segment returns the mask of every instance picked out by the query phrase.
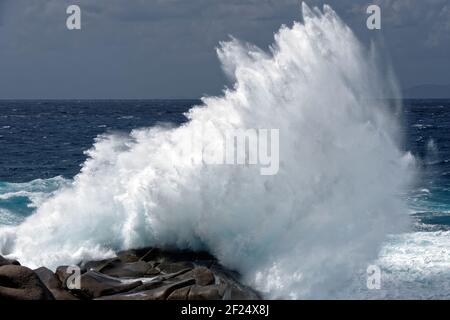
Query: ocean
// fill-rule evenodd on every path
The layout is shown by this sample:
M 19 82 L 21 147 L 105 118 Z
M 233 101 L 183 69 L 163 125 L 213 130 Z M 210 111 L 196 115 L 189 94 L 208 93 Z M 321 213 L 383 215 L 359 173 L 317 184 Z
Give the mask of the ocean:
M 185 114 L 192 106 L 201 104 L 201 100 L 114 100 L 97 101 L 82 100 L 40 101 L 0 101 L 0 138 L 2 149 L 0 160 L 0 225 L 18 225 L 35 212 L 37 207 L 61 188 L 69 184 L 79 172 L 87 157 L 86 150 L 90 149 L 100 135 L 128 135 L 133 129 L 165 124 L 179 126 L 187 121 Z M 426 294 L 435 297 L 449 297 L 448 287 L 450 280 L 447 276 L 450 272 L 450 227 L 450 141 L 448 137 L 450 130 L 450 100 L 403 100 L 402 118 L 403 122 L 403 148 L 410 151 L 418 161 L 419 177 L 407 195 L 410 214 L 415 224 L 410 232 L 392 238 L 381 252 L 381 257 L 390 272 L 404 273 L 407 280 L 397 279 L 396 285 L 403 280 L 415 289 L 414 281 L 418 281 L 423 286 L 427 284 L 437 291 L 425 290 Z M 421 293 L 403 292 L 390 287 L 379 291 L 383 293 L 382 297 L 418 297 Z M 436 275 L 448 280 L 445 285 L 434 279 Z M 415 275 L 411 273 L 415 267 L 419 268 Z
M 161 100 L 91 101 L 85 100 L 41 101 L 0 101 L 0 142 L 2 146 L 2 155 L 0 159 L 0 224 L 6 225 L 19 223 L 33 212 L 39 203 L 75 176 L 86 159 L 86 152 L 94 143 L 98 135 L 123 132 L 127 134 L 133 129 L 152 126 L 161 123 L 180 124 L 187 120 L 184 115 L 194 104 L 198 104 L 200 100 Z
M 243 282 L 261 292 L 266 299 L 319 299 L 450 298 L 450 148 L 450 100 L 389 100 L 380 98 L 399 96 L 395 79 L 371 48 L 366 48 L 330 7 L 312 11 L 303 3 L 303 22 L 280 28 L 269 51 L 264 51 L 234 39 L 221 43 L 217 51 L 223 69 L 234 84 L 218 96 L 210 96 L 197 100 L 97 101 L 0 101 L 0 254 L 12 258 L 31 268 L 43 266 L 50 268 L 111 257 L 119 250 L 148 246 L 209 251 L 224 267 L 240 272 Z M 213 164 L 209 161 L 223 150 L 225 132 L 243 129 L 277 130 L 279 140 L 269 142 L 276 152 L 279 170 L 273 175 L 261 175 L 259 166 L 252 164 Z

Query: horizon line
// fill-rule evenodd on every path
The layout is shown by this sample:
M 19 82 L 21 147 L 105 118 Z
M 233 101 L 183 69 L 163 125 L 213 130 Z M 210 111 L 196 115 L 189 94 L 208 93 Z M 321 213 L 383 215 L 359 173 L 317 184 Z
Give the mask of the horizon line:
M 0 101 L 114 101 L 112 100 L 119 101 L 127 101 L 148 100 L 178 100 L 182 101 L 191 100 L 201 100 L 201 97 L 197 98 L 0 98 Z
M 0 98 L 0 101 L 161 101 L 165 100 L 178 101 L 201 101 L 202 97 L 197 98 Z M 445 100 L 450 99 L 450 95 L 449 97 L 396 97 L 380 98 L 378 99 L 393 100 L 421 100 L 425 99 L 430 100 Z

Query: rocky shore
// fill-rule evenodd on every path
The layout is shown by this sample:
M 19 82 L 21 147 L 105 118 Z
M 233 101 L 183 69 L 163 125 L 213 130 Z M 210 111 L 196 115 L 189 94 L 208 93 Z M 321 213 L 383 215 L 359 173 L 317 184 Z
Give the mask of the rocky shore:
M 199 252 L 172 250 L 163 250 L 156 248 L 145 248 L 118 252 L 115 258 L 98 261 L 88 261 L 81 263 L 77 266 L 60 266 L 54 272 L 44 267 L 33 270 L 21 265 L 18 261 L 10 260 L 0 256 L 0 299 L 21 300 L 257 300 L 262 297 L 255 291 L 239 282 L 239 274 L 222 267 L 215 258 L 205 252 Z

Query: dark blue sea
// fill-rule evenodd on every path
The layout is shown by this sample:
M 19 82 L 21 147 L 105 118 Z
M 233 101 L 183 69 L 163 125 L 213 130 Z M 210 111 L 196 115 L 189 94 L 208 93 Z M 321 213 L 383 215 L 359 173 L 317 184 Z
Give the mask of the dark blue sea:
M 179 124 L 187 120 L 183 114 L 200 101 L 196 100 L 158 100 L 94 101 L 84 100 L 40 101 L 0 101 L 0 142 L 1 146 L 0 167 L 0 224 L 17 224 L 33 212 L 38 204 L 80 171 L 80 167 L 86 158 L 85 151 L 92 147 L 96 137 L 103 134 L 122 132 L 128 133 L 133 129 L 152 126 L 161 123 Z

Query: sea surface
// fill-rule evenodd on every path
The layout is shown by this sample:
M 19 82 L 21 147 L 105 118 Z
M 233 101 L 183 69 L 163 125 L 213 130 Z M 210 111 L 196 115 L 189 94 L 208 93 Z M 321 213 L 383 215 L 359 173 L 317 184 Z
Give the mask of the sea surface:
M 162 123 L 178 126 L 188 119 L 183 115 L 194 105 L 200 104 L 200 100 L 135 100 L 93 101 L 85 100 L 41 101 L 0 101 L 0 225 L 17 225 L 33 213 L 38 206 L 60 188 L 69 183 L 79 171 L 87 156 L 84 152 L 91 148 L 99 134 L 127 134 L 133 129 L 153 126 Z M 393 279 L 387 287 L 380 291 L 379 297 L 427 297 L 450 298 L 450 100 L 404 100 L 402 113 L 403 149 L 414 154 L 420 175 L 408 195 L 408 205 L 414 221 L 413 231 L 405 234 L 392 236 L 380 253 L 379 262 Z M 398 292 L 393 287 L 400 282 L 408 289 Z
M 166 123 L 178 125 L 187 120 L 183 114 L 200 101 L 196 100 L 91 100 L 37 101 L 5 101 L 0 101 L 0 142 L 1 146 L 0 167 L 0 224 L 18 224 L 35 210 L 36 206 L 80 172 L 81 166 L 87 158 L 85 151 L 91 148 L 97 137 L 103 134 L 128 134 L 131 130 Z

